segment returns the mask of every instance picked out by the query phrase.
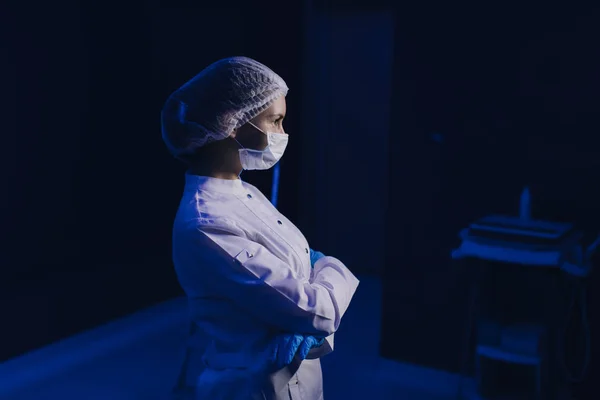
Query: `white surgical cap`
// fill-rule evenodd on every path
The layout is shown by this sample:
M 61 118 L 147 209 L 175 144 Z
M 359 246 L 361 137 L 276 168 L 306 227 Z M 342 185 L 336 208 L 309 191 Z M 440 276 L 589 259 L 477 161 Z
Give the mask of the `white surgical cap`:
M 270 69 L 257 61 L 244 57 L 233 57 L 218 61 L 209 66 L 172 94 L 168 99 L 162 111 L 161 119 L 163 139 L 171 153 L 177 157 L 193 154 L 197 149 L 209 143 L 227 138 L 233 130 L 242 126 L 268 108 L 277 98 L 287 95 L 288 88 L 284 80 Z

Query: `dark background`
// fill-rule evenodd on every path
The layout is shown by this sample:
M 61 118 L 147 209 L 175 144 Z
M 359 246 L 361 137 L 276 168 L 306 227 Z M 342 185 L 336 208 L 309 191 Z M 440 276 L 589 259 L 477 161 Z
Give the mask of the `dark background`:
M 302 127 L 304 31 L 303 2 L 263 2 L 258 6 L 232 1 L 221 6 L 188 1 L 170 2 L 148 1 L 90 3 L 65 1 L 51 4 L 22 4 L 6 11 L 2 27 L 11 38 L 3 44 L 4 127 L 2 153 L 2 266 L 0 273 L 2 328 L 0 359 L 5 359 L 181 293 L 170 262 L 171 223 L 179 200 L 184 168 L 169 156 L 160 138 L 159 113 L 166 96 L 207 65 L 219 58 L 238 54 L 256 58 L 278 72 L 289 84 L 287 129 L 294 139 L 282 163 L 282 182 L 296 182 L 312 155 L 301 154 L 303 140 L 326 146 Z M 382 354 L 387 357 L 454 371 L 458 369 L 468 273 L 457 269 L 448 261 L 458 230 L 477 217 L 493 212 L 516 213 L 520 189 L 526 184 L 532 187 L 535 217 L 574 221 L 591 233 L 600 225 L 598 105 L 600 59 L 596 38 L 600 36 L 598 7 L 450 5 L 435 8 L 382 1 L 356 2 L 314 1 L 315 10 L 333 14 L 389 9 L 395 14 L 394 80 L 389 141 L 389 170 Z M 315 231 L 314 222 L 298 219 L 307 188 L 287 183 L 281 187 L 280 209 L 303 230 Z M 247 174 L 243 177 L 270 194 L 270 173 Z M 348 130 L 351 140 L 369 145 L 365 132 Z M 348 174 L 370 167 L 354 162 L 347 167 Z M 590 290 L 591 314 L 597 309 L 597 294 Z M 598 335 L 598 317 L 592 317 L 593 337 Z M 432 140 L 433 133 L 440 132 L 442 140 Z M 592 377 L 600 377 L 596 361 Z
M 457 372 L 462 358 L 462 345 L 466 327 L 468 283 L 473 279 L 473 271 L 460 268 L 449 260 L 450 251 L 459 244 L 457 232 L 475 219 L 493 213 L 517 215 L 520 192 L 525 185 L 531 185 L 534 217 L 575 222 L 588 233 L 598 234 L 600 194 L 600 159 L 598 131 L 598 98 L 600 57 L 593 44 L 598 36 L 598 10 L 543 6 L 461 8 L 454 5 L 434 13 L 400 14 L 397 21 L 396 75 L 394 109 L 405 116 L 390 134 L 391 185 L 383 307 L 382 355 Z M 589 296 L 592 337 L 597 337 L 600 326 L 596 311 L 599 304 L 597 276 L 592 276 Z M 540 285 L 526 287 L 532 298 L 547 297 L 549 301 L 562 294 L 549 292 Z M 586 384 L 590 388 L 600 372 L 596 358 Z M 445 133 L 442 145 L 432 139 L 430 134 L 437 131 Z M 401 246 L 402 261 L 397 260 L 397 246 Z
M 109 2 L 94 6 L 73 1 L 37 5 L 28 11 L 25 4 L 12 10 L 15 22 L 11 32 L 14 57 L 3 61 L 16 73 L 8 82 L 16 84 L 6 103 L 17 110 L 7 116 L 13 124 L 3 135 L 8 141 L 3 175 L 2 208 L 2 267 L 0 274 L 3 323 L 0 360 L 182 293 L 175 278 L 170 259 L 171 226 L 182 189 L 184 168 L 167 153 L 160 136 L 160 111 L 167 96 L 211 62 L 234 54 L 257 58 L 285 76 L 294 94 L 287 103 L 292 111 L 301 97 L 300 72 L 301 20 L 295 17 L 285 23 L 286 35 L 273 35 L 274 25 L 282 12 L 268 5 L 254 9 L 244 4 L 215 6 L 151 2 Z M 297 196 L 295 185 L 286 185 L 280 194 L 281 210 L 292 216 Z M 270 195 L 270 172 L 247 174 L 246 178 Z M 297 114 L 291 111 L 286 125 L 291 132 L 300 131 Z M 297 164 L 299 157 L 290 147 L 285 163 Z M 282 179 L 293 179 L 293 171 L 284 167 Z

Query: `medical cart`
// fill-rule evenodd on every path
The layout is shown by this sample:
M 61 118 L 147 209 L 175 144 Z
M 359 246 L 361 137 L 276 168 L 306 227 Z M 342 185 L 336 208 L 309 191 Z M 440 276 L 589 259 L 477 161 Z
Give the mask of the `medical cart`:
M 573 323 L 577 310 L 578 333 L 575 342 L 584 346 L 579 357 L 579 375 L 584 374 L 590 355 L 590 335 L 586 312 L 585 282 L 591 271 L 591 259 L 600 241 L 600 237 L 585 248 L 584 235 L 571 224 L 532 220 L 526 206 L 522 204 L 521 217 L 491 216 L 479 219 L 460 232 L 461 245 L 452 253 L 452 258 L 469 270 L 471 279 L 467 329 L 465 333 L 462 368 L 457 398 L 529 400 L 540 399 L 561 400 L 568 397 L 569 384 L 582 376 L 575 377 L 567 355 L 577 352 L 568 345 L 566 327 Z M 469 361 L 474 359 L 475 393 L 467 393 L 465 382 Z

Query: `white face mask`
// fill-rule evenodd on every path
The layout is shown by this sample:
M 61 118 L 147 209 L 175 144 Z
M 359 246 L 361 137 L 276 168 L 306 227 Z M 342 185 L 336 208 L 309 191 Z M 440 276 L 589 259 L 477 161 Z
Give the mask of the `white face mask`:
M 238 143 L 242 148 L 238 150 L 242 167 L 245 170 L 266 170 L 272 167 L 282 158 L 288 143 L 288 135 L 284 133 L 265 132 L 250 122 L 248 123 L 268 137 L 268 146 L 263 150 L 255 150 L 243 148 L 241 144 Z

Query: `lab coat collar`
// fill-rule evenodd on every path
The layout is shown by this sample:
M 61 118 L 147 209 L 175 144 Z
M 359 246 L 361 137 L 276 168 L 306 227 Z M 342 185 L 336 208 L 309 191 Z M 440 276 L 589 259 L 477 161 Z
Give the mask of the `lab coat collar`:
M 188 172 L 186 175 L 186 188 L 190 189 L 230 194 L 237 194 L 244 192 L 243 180 L 239 179 L 232 180 L 194 175 Z

